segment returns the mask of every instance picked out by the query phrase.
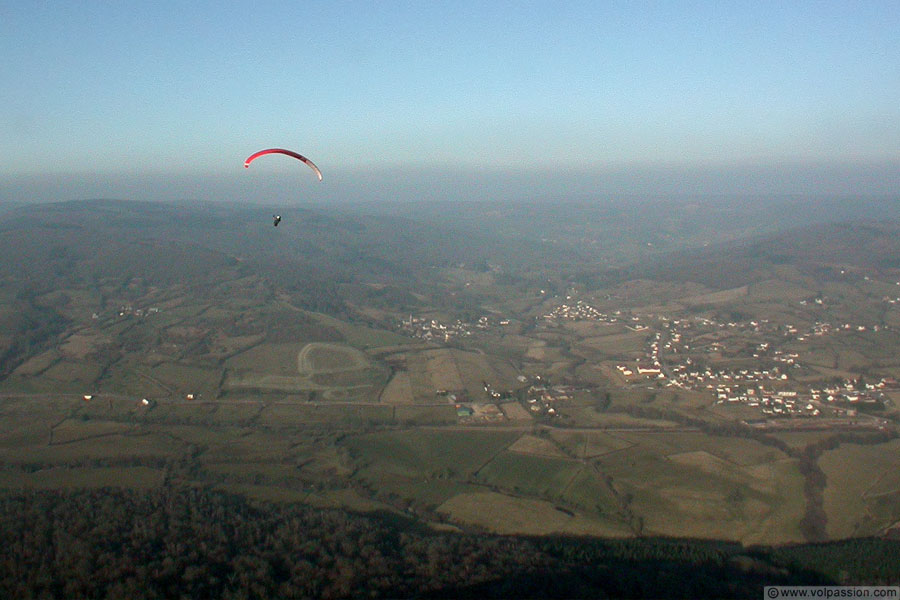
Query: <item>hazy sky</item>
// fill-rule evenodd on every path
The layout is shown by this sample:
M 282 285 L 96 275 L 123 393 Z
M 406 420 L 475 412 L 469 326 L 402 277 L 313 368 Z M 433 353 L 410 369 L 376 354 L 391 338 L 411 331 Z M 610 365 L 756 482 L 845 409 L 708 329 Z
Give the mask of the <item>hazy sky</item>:
M 285 186 L 310 186 L 309 195 L 334 200 L 344 195 L 454 195 L 454 177 L 465 180 L 458 193 L 493 195 L 583 193 L 712 193 L 725 192 L 896 193 L 900 182 L 900 6 L 897 1 L 657 2 L 463 2 L 230 2 L 186 2 L 0 2 L 0 199 L 99 196 L 241 198 L 276 178 Z M 323 188 L 282 157 L 268 157 L 245 172 L 241 162 L 252 152 L 268 146 L 291 147 L 313 158 L 326 174 Z M 278 195 L 279 184 L 264 193 Z

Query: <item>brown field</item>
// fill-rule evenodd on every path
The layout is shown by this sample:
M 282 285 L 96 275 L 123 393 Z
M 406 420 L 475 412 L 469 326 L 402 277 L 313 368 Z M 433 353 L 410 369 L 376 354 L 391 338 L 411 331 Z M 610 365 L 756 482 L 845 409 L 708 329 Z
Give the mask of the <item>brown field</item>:
M 518 402 L 508 402 L 500 404 L 500 407 L 507 419 L 511 421 L 530 421 L 532 418 L 528 411 Z
M 409 374 L 405 371 L 396 371 L 381 393 L 380 401 L 387 404 L 412 404 L 414 399 Z
M 826 452 L 820 457 L 819 464 L 828 479 L 824 494 L 824 508 L 829 517 L 827 528 L 829 537 L 837 538 L 876 534 L 900 519 L 900 482 L 897 474 L 900 470 L 900 440 L 894 440 L 886 444 L 871 446 L 844 444 L 834 450 Z
M 748 295 L 748 287 L 747 285 L 731 289 L 697 295 L 681 298 L 678 301 L 687 305 L 708 304 L 719 304 L 733 302 Z
M 451 390 L 461 390 L 465 387 L 460 374 L 454 351 L 441 349 L 442 350 L 432 350 L 424 352 L 426 375 L 432 388 L 436 390 L 438 389 Z

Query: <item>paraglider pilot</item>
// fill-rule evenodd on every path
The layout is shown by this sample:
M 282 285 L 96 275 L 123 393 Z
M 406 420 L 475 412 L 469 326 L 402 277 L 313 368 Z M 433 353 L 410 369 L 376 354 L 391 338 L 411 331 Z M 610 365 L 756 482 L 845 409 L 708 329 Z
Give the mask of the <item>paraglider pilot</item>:
M 273 215 L 273 226 L 277 227 L 281 220 L 281 216 L 279 215 Z

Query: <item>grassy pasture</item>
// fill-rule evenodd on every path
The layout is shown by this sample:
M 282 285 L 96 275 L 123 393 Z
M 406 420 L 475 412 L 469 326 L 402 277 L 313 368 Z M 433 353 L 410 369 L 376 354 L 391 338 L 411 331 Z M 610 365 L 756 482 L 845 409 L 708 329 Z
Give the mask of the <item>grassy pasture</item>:
M 476 479 L 480 482 L 519 494 L 548 498 L 558 498 L 583 467 L 579 462 L 569 459 L 530 455 L 506 451 L 500 453 L 477 472 Z
M 824 494 L 824 508 L 829 517 L 827 528 L 828 536 L 836 538 L 877 534 L 882 529 L 900 519 L 900 479 L 897 475 L 900 470 L 900 440 L 894 440 L 886 444 L 868 446 L 844 443 L 834 450 L 826 452 L 819 458 L 819 466 L 826 475 L 827 483 Z
M 463 380 L 456 359 L 456 353 L 451 349 L 429 350 L 424 353 L 426 374 L 432 389 L 457 390 L 467 389 Z
M 96 383 L 103 371 L 103 366 L 97 362 L 86 360 L 80 361 L 63 359 L 50 366 L 41 374 L 41 379 L 53 380 L 52 385 L 54 390 L 61 392 L 74 391 L 83 391 Z
M 500 409 L 508 420 L 521 422 L 526 421 L 531 421 L 532 417 L 527 410 L 523 407 L 521 403 L 517 401 L 512 401 L 510 402 L 506 402 L 499 405 Z
M 174 363 L 163 363 L 147 369 L 149 375 L 177 393 L 182 394 L 192 393 L 213 396 L 218 391 L 222 373 L 220 368 L 207 368 Z
M 52 444 L 64 444 L 87 439 L 116 434 L 122 434 L 132 429 L 133 425 L 119 422 L 90 420 L 86 421 L 71 418 L 63 421 L 55 426 L 52 431 Z
M 230 483 L 247 483 L 257 485 L 267 485 L 275 487 L 302 490 L 304 484 L 296 465 L 270 461 L 250 462 L 228 461 L 230 462 L 204 462 L 200 478 L 216 481 L 224 481 Z
M 393 412 L 390 406 L 362 405 L 355 406 L 349 405 L 334 405 L 318 404 L 274 404 L 266 407 L 260 414 L 258 418 L 258 423 L 265 426 L 281 428 L 294 427 L 320 427 L 325 426 L 342 427 L 346 426 L 355 427 L 366 426 L 372 424 L 387 424 L 393 422 Z
M 409 374 L 405 371 L 396 371 L 393 375 L 381 393 L 380 401 L 389 404 L 401 404 L 405 405 L 412 404 L 414 400 Z
M 141 466 L 133 467 L 84 467 L 80 468 L 56 467 L 28 473 L 0 470 L 0 489 L 41 489 L 119 487 L 137 489 L 152 489 L 162 485 L 165 477 L 164 471 Z
M 583 426 L 603 427 L 612 429 L 621 428 L 631 428 L 635 427 L 661 429 L 671 429 L 679 427 L 678 423 L 669 420 L 635 417 L 623 412 L 600 412 L 591 406 L 574 406 L 566 409 L 565 414 L 570 418 L 571 422 Z
M 517 497 L 495 492 L 474 492 L 459 494 L 451 498 L 438 507 L 438 511 L 453 521 L 480 526 L 489 531 L 502 534 L 546 535 L 556 533 L 576 535 L 591 535 L 615 537 L 632 535 L 630 531 L 621 523 L 611 520 L 588 518 L 578 513 L 572 516 L 555 509 L 553 503 L 541 500 Z
M 528 455 L 541 456 L 553 458 L 567 458 L 566 454 L 562 451 L 552 439 L 544 438 L 527 434 L 522 436 L 507 448 L 509 451 Z
M 409 344 L 409 338 L 393 332 L 371 328 L 366 326 L 352 324 L 321 313 L 307 313 L 322 324 L 335 329 L 341 333 L 347 345 L 360 349 L 377 348 Z
M 264 402 L 254 401 L 232 403 L 216 402 L 214 410 L 211 414 L 212 419 L 219 424 L 247 424 L 259 415 L 264 406 Z
M 616 489 L 632 498 L 632 510 L 644 520 L 645 532 L 667 535 L 732 539 L 755 538 L 765 526 L 769 536 L 781 531 L 791 539 L 802 539 L 796 528 L 805 506 L 802 491 L 802 478 L 792 461 L 785 459 L 782 453 L 752 441 L 736 438 L 715 438 L 689 433 L 670 434 L 622 433 L 618 436 L 634 445 L 620 451 L 600 456 L 596 462 L 601 472 L 610 476 Z
M 399 423 L 409 423 L 425 425 L 430 425 L 451 424 L 457 421 L 456 409 L 453 405 L 410 406 L 399 405 L 394 407 L 394 414 L 395 420 Z
M 238 372 L 265 373 L 288 376 L 296 376 L 298 372 L 297 356 L 304 344 L 294 343 L 264 343 L 252 347 L 230 358 L 225 362 L 225 366 Z
M 198 457 L 202 463 L 226 463 L 233 462 L 238 463 L 245 462 L 275 464 L 283 462 L 293 455 L 292 447 L 295 440 L 292 436 L 282 434 L 242 428 L 229 430 L 222 432 L 218 435 L 207 438 L 204 444 L 206 450 Z
M 625 359 L 635 358 L 642 353 L 646 345 L 647 331 L 630 331 L 626 333 L 586 338 L 579 341 L 579 347 L 599 354 L 606 357 Z
M 633 445 L 633 442 L 628 441 L 609 433 L 601 432 L 570 432 L 563 430 L 554 430 L 551 434 L 569 453 L 579 458 L 594 458 L 612 452 L 620 451 Z
M 620 506 L 619 502 L 610 488 L 601 478 L 599 473 L 590 468 L 580 469 L 566 488 L 561 491 L 561 499 L 569 505 L 575 506 L 589 514 L 594 513 L 610 519 L 616 519 Z
M 678 299 L 678 302 L 688 305 L 695 305 L 718 304 L 732 303 L 740 299 L 747 297 L 749 293 L 749 289 L 747 285 L 739 287 L 715 292 L 710 292 L 702 294 L 685 297 Z
M 472 476 L 479 468 L 516 439 L 520 435 L 514 432 L 496 432 L 492 431 L 412 429 L 408 430 L 383 432 L 352 437 L 342 443 L 360 466 L 359 476 L 374 481 L 380 481 L 387 477 L 402 477 L 414 479 L 432 478 L 445 475 L 458 479 L 465 479 Z
M 51 349 L 36 356 L 26 361 L 17 367 L 13 372 L 14 375 L 21 377 L 34 377 L 39 375 L 45 371 L 62 358 L 62 354 L 57 349 Z
M 809 295 L 810 291 L 806 288 L 791 281 L 780 278 L 778 279 L 772 279 L 752 284 L 749 286 L 747 294 L 750 301 L 757 302 L 775 301 L 781 303 L 792 301 L 798 301 Z
M 306 375 L 315 375 L 323 373 L 364 370 L 369 367 L 369 361 L 365 354 L 350 346 L 315 342 L 304 345 L 297 355 L 297 372 Z
M 149 458 L 164 458 L 178 455 L 185 448 L 168 437 L 152 434 L 111 434 L 94 437 L 80 438 L 67 442 L 48 445 L 45 438 L 43 443 L 26 446 L 0 448 L 0 459 L 14 463 L 43 463 L 70 464 L 74 462 L 99 459 L 138 460 Z

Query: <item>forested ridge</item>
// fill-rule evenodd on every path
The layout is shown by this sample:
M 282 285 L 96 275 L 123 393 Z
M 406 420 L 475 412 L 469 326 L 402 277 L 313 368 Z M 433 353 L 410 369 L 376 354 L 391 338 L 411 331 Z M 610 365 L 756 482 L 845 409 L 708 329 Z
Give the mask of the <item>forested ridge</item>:
M 554 597 L 760 597 L 763 585 L 788 584 L 883 583 L 900 581 L 900 541 L 860 540 L 812 546 L 746 549 L 735 543 L 663 539 L 607 540 L 559 537 L 531 538 L 469 533 L 433 532 L 397 517 L 357 514 L 298 505 L 253 503 L 242 497 L 199 488 L 162 488 L 147 493 L 115 489 L 68 491 L 22 492 L 0 498 L 0 596 L 7 598 L 245 598 Z

